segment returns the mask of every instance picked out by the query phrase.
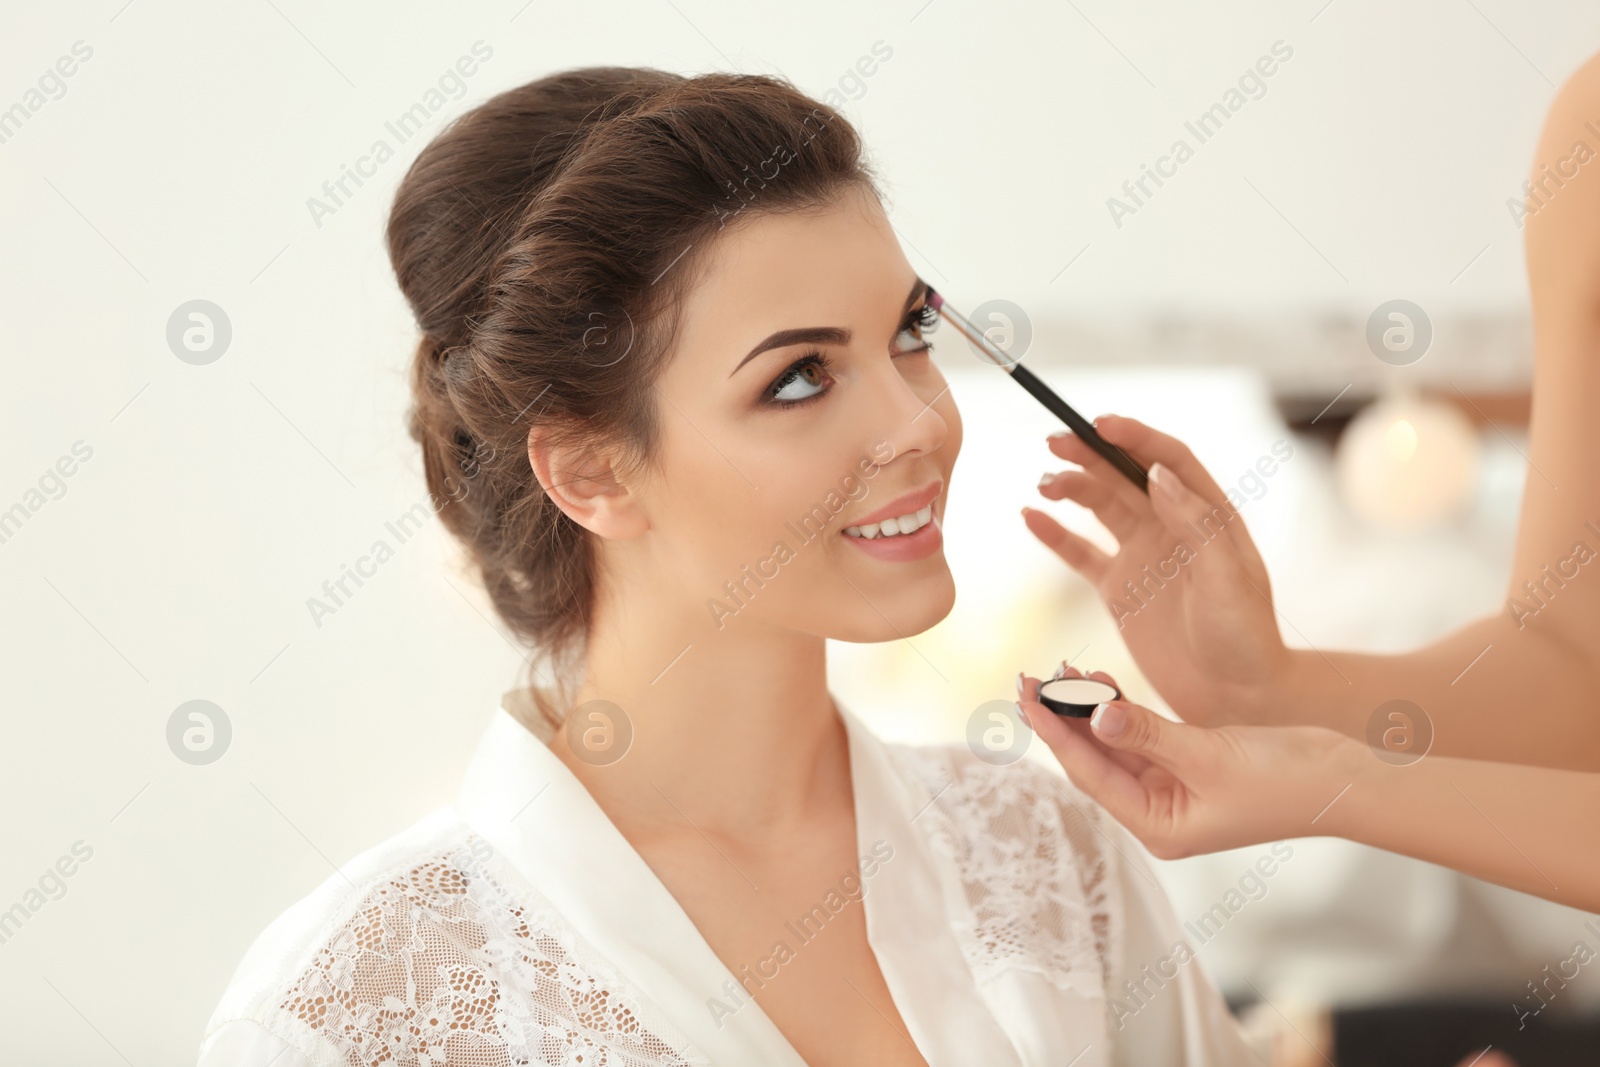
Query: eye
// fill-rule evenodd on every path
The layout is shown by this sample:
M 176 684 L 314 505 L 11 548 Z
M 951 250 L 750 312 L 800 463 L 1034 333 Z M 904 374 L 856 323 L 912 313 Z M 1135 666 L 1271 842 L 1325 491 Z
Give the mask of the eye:
M 772 382 L 766 393 L 767 402 L 776 406 L 785 408 L 798 406 L 821 397 L 827 390 L 822 388 L 830 363 L 824 354 L 818 351 L 808 353 L 789 367 Z
M 927 305 L 908 313 L 892 347 L 892 354 L 897 355 L 912 355 L 928 352 L 933 348 L 932 342 L 924 338 L 923 332 L 936 326 L 938 315 L 936 309 Z

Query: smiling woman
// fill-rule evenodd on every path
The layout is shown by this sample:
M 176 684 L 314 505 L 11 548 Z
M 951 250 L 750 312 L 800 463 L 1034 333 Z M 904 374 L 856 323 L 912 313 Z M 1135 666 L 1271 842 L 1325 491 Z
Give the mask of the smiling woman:
M 921 633 L 948 615 L 956 592 L 939 533 L 963 426 L 925 336 L 928 289 L 904 258 L 848 121 L 779 79 L 594 67 L 553 75 L 494 97 L 443 131 L 417 158 L 397 193 L 388 233 L 391 261 L 424 335 L 414 359 L 412 426 L 437 514 L 468 550 L 501 617 L 530 647 L 529 675 L 493 711 L 456 803 L 352 860 L 258 936 L 211 1019 L 201 1064 L 688 1064 L 1065 1065 L 1242 1063 L 1247 1056 L 1225 1008 L 1197 967 L 1122 1030 L 1108 1025 L 1108 1002 L 1181 935 L 1138 846 L 1061 778 L 1035 762 L 996 767 L 965 747 L 886 744 L 828 691 L 825 641 L 883 642 Z M 798 520 L 808 540 L 731 618 L 705 608 L 750 559 L 765 559 Z M 783 168 L 732 218 L 725 207 L 752 165 L 782 157 Z M 870 456 L 873 500 L 847 484 Z

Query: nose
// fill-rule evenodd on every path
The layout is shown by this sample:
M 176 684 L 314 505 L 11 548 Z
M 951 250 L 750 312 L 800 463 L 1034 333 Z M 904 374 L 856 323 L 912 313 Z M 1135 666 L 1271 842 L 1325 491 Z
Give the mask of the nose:
M 948 394 L 949 387 L 941 375 L 926 375 L 927 386 L 919 389 L 916 382 L 907 379 L 892 360 L 885 360 L 875 368 L 872 395 L 873 417 L 878 439 L 885 440 L 893 450 L 892 455 L 932 453 L 942 446 L 951 430 L 949 424 L 934 405 Z

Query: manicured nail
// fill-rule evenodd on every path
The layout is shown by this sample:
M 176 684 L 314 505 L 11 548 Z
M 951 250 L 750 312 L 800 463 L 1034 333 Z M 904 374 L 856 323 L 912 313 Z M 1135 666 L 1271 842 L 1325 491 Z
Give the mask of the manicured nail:
M 1090 720 L 1091 728 L 1102 737 L 1108 740 L 1113 740 L 1123 734 L 1127 725 L 1127 716 L 1124 710 L 1111 704 L 1103 703 L 1097 706 Z
M 1069 431 L 1058 431 L 1048 435 L 1047 440 L 1053 442 L 1063 441 L 1072 437 L 1074 435 Z
M 1042 490 L 1048 487 L 1054 481 L 1056 476 L 1054 473 L 1046 472 L 1041 477 L 1038 483 L 1038 488 Z
M 1174 501 L 1178 500 L 1179 484 L 1176 475 L 1163 465 L 1159 463 L 1154 463 L 1149 470 L 1149 478 L 1168 499 Z
M 1052 678 L 1056 680 L 1063 678 L 1068 668 L 1067 660 L 1062 659 Z
M 1019 671 L 1017 677 L 1016 686 L 1019 697 L 1024 695 L 1025 685 L 1023 672 Z
M 1034 731 L 1032 725 L 1025 710 L 1022 706 L 1020 702 L 1016 702 L 1018 713 L 1022 721 L 1030 731 Z

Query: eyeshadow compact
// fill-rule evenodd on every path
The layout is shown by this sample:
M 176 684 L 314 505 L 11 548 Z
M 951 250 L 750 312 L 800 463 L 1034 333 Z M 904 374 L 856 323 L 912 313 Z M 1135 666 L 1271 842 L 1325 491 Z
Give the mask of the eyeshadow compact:
M 1089 718 L 1099 704 L 1123 698 L 1120 693 L 1113 685 L 1083 677 L 1048 680 L 1039 686 L 1038 701 L 1056 714 L 1072 717 Z

